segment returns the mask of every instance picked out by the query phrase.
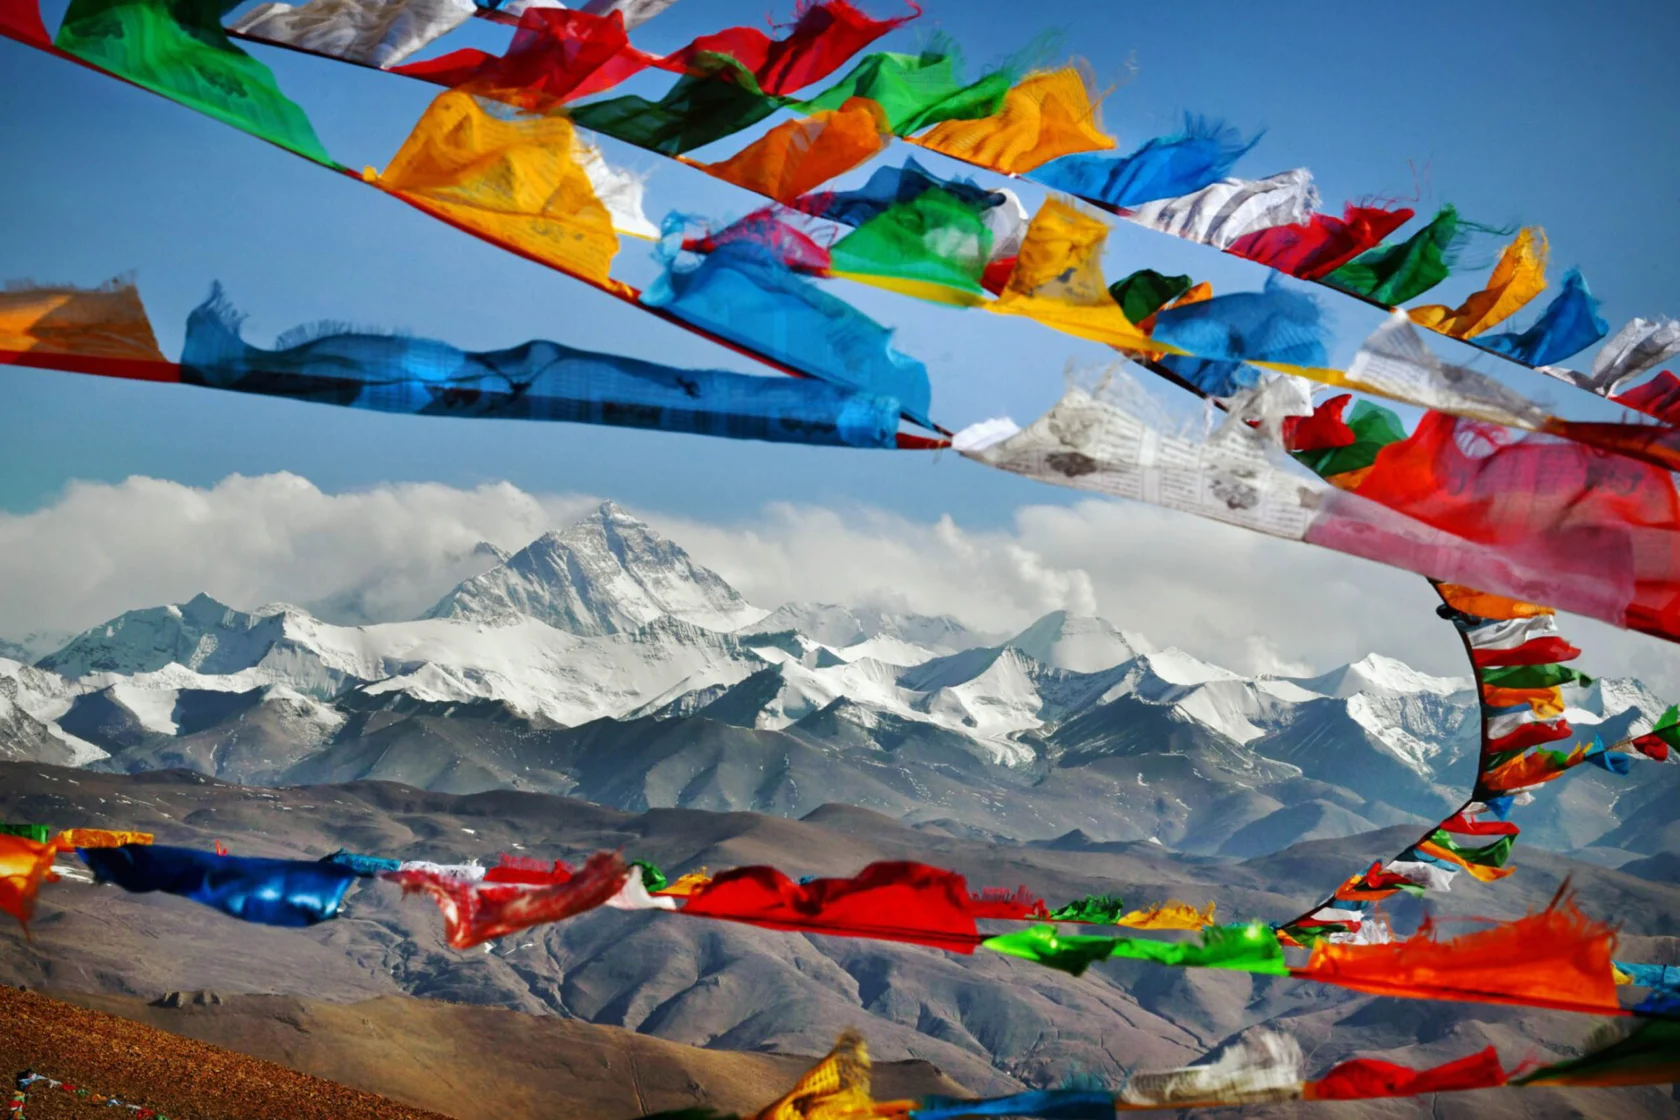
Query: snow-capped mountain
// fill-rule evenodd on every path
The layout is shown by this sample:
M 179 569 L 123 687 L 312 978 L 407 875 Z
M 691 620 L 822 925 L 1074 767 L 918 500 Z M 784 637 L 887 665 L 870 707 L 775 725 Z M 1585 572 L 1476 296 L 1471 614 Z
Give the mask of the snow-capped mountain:
M 672 805 L 801 813 L 838 799 L 910 819 L 1041 841 L 1077 828 L 1090 837 L 1163 843 L 1205 853 L 1439 817 L 1464 796 L 1478 747 L 1477 701 L 1469 680 L 1434 676 L 1376 654 L 1312 678 L 1248 677 L 1099 620 L 1055 611 L 1010 637 L 977 635 L 952 618 L 800 602 L 765 611 L 645 524 L 609 502 L 576 524 L 547 534 L 461 583 L 421 619 L 356 626 L 332 624 L 295 605 L 237 609 L 208 598 L 132 611 L 74 637 L 35 666 L 0 659 L 0 756 L 127 770 L 182 766 L 245 782 L 285 784 L 377 777 L 458 793 L 503 786 L 571 793 L 627 808 Z M 1664 706 L 1636 681 L 1602 681 L 1570 691 L 1571 722 L 1618 738 Z M 1580 845 L 1621 825 L 1613 811 L 1582 835 L 1577 813 L 1567 840 Z M 1644 796 L 1628 801 L 1648 818 L 1658 803 Z
M 694 563 L 685 551 L 609 501 L 590 516 L 562 531 L 548 533 L 485 573 L 459 584 L 428 613 L 430 618 L 493 622 L 534 619 L 573 634 L 593 636 L 631 632 L 658 618 L 670 617 L 715 631 L 732 632 L 763 617 L 766 612 L 751 605 L 716 573 Z

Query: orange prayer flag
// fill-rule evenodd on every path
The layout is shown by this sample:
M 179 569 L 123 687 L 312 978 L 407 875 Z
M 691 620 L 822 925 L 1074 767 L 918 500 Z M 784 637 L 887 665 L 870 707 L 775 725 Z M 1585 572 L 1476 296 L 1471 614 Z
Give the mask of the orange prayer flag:
M 447 91 L 431 104 L 382 175 L 366 169 L 366 181 L 494 244 L 510 248 L 605 289 L 628 294 L 631 289 L 609 278 L 609 268 L 619 246 L 610 211 L 598 196 L 582 161 L 586 154 L 571 121 L 563 116 L 493 115 L 491 108 L 463 92 Z
M 1291 970 L 1292 975 L 1374 994 L 1407 998 L 1450 999 L 1621 1014 L 1611 967 L 1616 938 L 1613 928 L 1585 917 L 1569 902 L 1535 914 L 1442 942 L 1424 934 L 1402 941 L 1377 944 L 1334 944 L 1320 940 L 1305 967 Z
M 1534 227 L 1522 229 L 1515 240 L 1504 250 L 1486 286 L 1469 297 L 1456 309 L 1440 305 L 1430 305 L 1409 309 L 1408 314 L 1414 322 L 1452 337 L 1466 339 L 1486 331 L 1511 316 L 1539 295 L 1547 287 L 1544 275 L 1549 249 L 1544 231 Z
M 38 889 L 42 882 L 56 882 L 58 877 L 52 870 L 53 860 L 57 850 L 56 842 L 41 843 L 19 836 L 0 833 L 0 910 L 13 916 L 25 929 L 33 913 Z
M 1060 156 L 1081 152 L 1114 149 L 1116 141 L 1102 131 L 1099 112 L 1086 75 L 1073 66 L 1056 71 L 1032 75 L 1009 90 L 998 113 L 985 119 L 944 121 L 912 142 L 959 160 L 984 166 L 1007 174 L 1022 174 Z
M 1528 704 L 1540 719 L 1552 719 L 1563 714 L 1565 708 L 1560 687 L 1556 686 L 1540 688 L 1507 688 L 1491 685 L 1483 685 L 1481 689 L 1483 703 L 1490 708 L 1507 708 Z
M 167 362 L 159 349 L 137 290 L 130 279 L 119 277 L 94 290 L 60 286 L 11 285 L 0 290 L 0 351 L 59 353 L 144 361 Z
M 1525 602 L 1451 583 L 1441 583 L 1436 586 L 1448 606 L 1465 614 L 1491 620 L 1509 620 L 1555 614 L 1554 610 L 1549 607 Z
M 1133 911 L 1117 919 L 1116 925 L 1132 928 L 1154 930 L 1200 930 L 1215 925 L 1215 903 L 1210 902 L 1204 911 L 1199 911 L 1192 905 L 1176 900 L 1172 900 L 1143 910 Z
M 703 868 L 700 872 L 687 872 L 664 888 L 650 893 L 655 895 L 675 897 L 689 897 L 712 881 Z
M 80 848 L 96 848 L 119 847 L 129 844 L 149 845 L 154 843 L 154 835 L 150 833 L 84 828 L 62 830 L 56 841 L 59 850 L 72 850 Z
M 892 137 L 882 108 L 871 99 L 856 97 L 847 99 L 838 110 L 821 111 L 801 119 L 778 124 L 758 140 L 725 161 L 695 165 L 715 177 L 787 204 L 878 154 Z

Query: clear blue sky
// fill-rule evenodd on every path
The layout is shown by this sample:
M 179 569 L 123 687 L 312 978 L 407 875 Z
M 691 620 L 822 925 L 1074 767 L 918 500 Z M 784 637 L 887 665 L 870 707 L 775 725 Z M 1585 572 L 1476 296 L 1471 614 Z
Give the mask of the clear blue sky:
M 1634 314 L 1679 313 L 1680 146 L 1673 115 L 1680 102 L 1680 6 L 1668 0 L 1595 5 L 1549 0 L 1371 6 L 1329 2 L 1125 4 L 1104 0 L 925 0 L 926 14 L 883 45 L 911 49 L 935 29 L 949 33 L 977 66 L 1010 53 L 1036 33 L 1053 30 L 1115 90 L 1104 105 L 1104 123 L 1126 151 L 1196 111 L 1267 135 L 1238 171 L 1254 177 L 1305 164 L 1315 172 L 1328 208 L 1350 198 L 1421 196 L 1420 212 L 1449 200 L 1476 221 L 1542 223 L 1553 238 L 1554 274 L 1579 263 L 1615 327 Z M 90 284 L 134 268 L 166 353 L 176 353 L 185 316 L 218 278 L 249 316 L 246 337 L 263 346 L 291 325 L 326 318 L 435 336 L 475 349 L 541 337 L 685 365 L 750 366 L 558 275 L 504 255 L 373 192 L 151 95 L 0 39 L 0 150 L 6 157 L 0 277 Z M 115 480 L 137 473 L 203 485 L 235 472 L 297 471 L 328 491 L 410 479 L 464 485 L 504 478 L 527 490 L 597 492 L 640 506 L 726 521 L 775 500 L 868 503 L 923 518 L 949 512 L 973 527 L 1006 520 L 1016 505 L 1069 496 L 944 457 L 813 450 L 571 426 L 393 417 L 184 388 L 0 368 L 0 508 L 21 512 L 49 503 L 70 479 Z M 1103 353 L 1021 321 L 936 308 L 849 286 L 844 294 L 899 331 L 900 345 L 932 370 L 935 417 L 952 428 L 1000 412 L 1027 421 L 1054 401 L 1068 358 L 1100 362 Z M 257 47 L 337 159 L 383 166 L 432 95 L 430 86 Z M 1116 234 L 1109 274 L 1145 266 L 1191 272 L 1224 288 L 1258 285 L 1263 271 L 1144 230 Z M 608 158 L 649 173 L 649 216 L 675 208 L 723 216 L 751 209 L 755 199 L 647 154 L 608 144 Z M 637 33 L 643 47 L 663 51 L 720 26 L 763 20 L 764 0 L 684 0 Z M 1375 313 L 1329 295 L 1342 360 L 1377 320 Z M 645 244 L 626 241 L 622 276 L 643 284 L 654 274 Z M 474 26 L 445 45 L 492 42 L 497 30 Z M 1520 383 L 1557 401 L 1570 395 L 1532 376 Z M 46 25 L 55 30 L 64 2 L 47 0 Z M 1440 294 L 1456 298 L 1472 285 L 1454 282 Z M 883 15 L 897 0 L 865 0 Z

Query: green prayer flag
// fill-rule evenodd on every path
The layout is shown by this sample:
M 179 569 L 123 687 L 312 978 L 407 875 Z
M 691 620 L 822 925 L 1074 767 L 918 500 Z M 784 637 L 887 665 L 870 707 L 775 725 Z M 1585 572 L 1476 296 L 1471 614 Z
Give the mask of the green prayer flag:
M 1092 962 L 1109 958 L 1118 939 L 1098 936 L 1061 934 L 1051 925 L 1035 925 L 1028 930 L 989 938 L 982 942 L 982 947 L 1045 965 L 1075 976 L 1081 975 Z
M 337 166 L 322 147 L 303 111 L 281 93 L 270 70 L 230 42 L 220 23 L 223 7 L 217 0 L 72 0 L 53 44 L 61 50 L 170 99 L 323 164 Z
M 792 106 L 802 113 L 839 109 L 850 97 L 866 97 L 876 102 L 884 111 L 891 132 L 904 137 L 943 120 L 986 118 L 1000 111 L 1004 97 L 1017 76 L 1008 69 L 997 70 L 966 86 L 956 77 L 960 59 L 948 51 L 932 50 L 916 55 L 880 51 L 864 57 L 841 80 L 812 99 Z
M 1591 1049 L 1580 1057 L 1543 1066 L 1509 1081 L 1514 1085 L 1573 1085 L 1606 1086 L 1663 1083 L 1680 1080 L 1680 1022 L 1670 1019 L 1648 1019 L 1627 1036 Z
M 628 866 L 641 868 L 641 877 L 644 888 L 651 893 L 660 891 L 670 884 L 666 875 L 653 863 L 643 860 L 632 860 Z
M 1271 975 L 1288 975 L 1288 966 L 1274 930 L 1260 922 L 1211 928 L 1203 931 L 1200 943 L 1060 934 L 1052 925 L 1037 925 L 1026 931 L 989 938 L 981 946 L 1038 963 L 1078 976 L 1094 961 L 1110 958 L 1145 960 L 1173 966 L 1222 968 Z
M 644 149 L 672 156 L 688 152 L 752 126 L 780 109 L 788 100 L 763 93 L 753 73 L 730 56 L 708 52 L 698 55 L 690 72 L 683 75 L 657 103 L 631 94 L 569 108 L 574 123 Z
M 13 823 L 0 823 L 0 834 L 19 836 L 43 844 L 51 840 L 52 832 L 48 825 Z
M 1136 324 L 1158 311 L 1190 289 L 1192 282 L 1190 275 L 1168 276 L 1152 269 L 1142 269 L 1114 282 L 1109 288 L 1109 293 L 1120 306 L 1130 322 Z
M 1446 279 L 1451 272 L 1453 249 L 1459 238 L 1461 223 L 1457 209 L 1450 204 L 1442 207 L 1430 223 L 1405 241 L 1372 249 L 1328 274 L 1324 282 L 1343 290 L 1391 307 L 1410 301 Z
M 1503 836 L 1493 843 L 1483 847 L 1471 847 L 1462 845 L 1453 838 L 1453 834 L 1437 829 L 1429 838 L 1431 842 L 1478 866 L 1501 867 L 1508 861 L 1515 836 Z M 1558 752 L 1544 752 L 1556 756 Z
M 895 203 L 838 241 L 831 249 L 831 270 L 837 273 L 855 273 L 930 284 L 977 294 L 982 291 L 980 280 L 991 249 L 992 235 L 973 206 L 938 188 L 930 188 L 909 201 Z
M 1540 664 L 1480 669 L 1479 673 L 1482 684 L 1495 687 L 1523 689 L 1552 687 L 1565 684 L 1578 683 L 1584 686 L 1592 684 L 1593 678 L 1579 671 L 1562 664 Z
M 1680 748 L 1680 706 L 1670 706 L 1647 734 L 1655 736 L 1672 747 Z
M 1122 897 L 1101 895 L 1082 897 L 1052 912 L 1049 917 L 1054 921 L 1071 921 L 1110 925 L 1115 924 L 1126 911 Z
M 1372 466 L 1381 448 L 1406 437 L 1406 430 L 1398 415 L 1390 410 L 1365 400 L 1358 400 L 1347 415 L 1346 423 L 1355 435 L 1355 442 L 1347 446 L 1295 453 L 1296 459 L 1323 478 Z

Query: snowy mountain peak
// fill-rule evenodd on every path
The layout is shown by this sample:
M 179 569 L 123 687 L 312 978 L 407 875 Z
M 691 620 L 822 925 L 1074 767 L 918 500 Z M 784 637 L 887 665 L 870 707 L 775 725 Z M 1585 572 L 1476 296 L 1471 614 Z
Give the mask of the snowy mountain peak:
M 236 610 L 201 592 L 186 602 L 131 611 L 76 636 L 60 650 L 40 660 L 39 666 L 75 679 L 96 672 L 132 674 L 158 671 L 173 663 L 204 673 L 234 672 L 256 662 L 273 643 L 283 635 L 286 616 L 309 617 L 295 608 L 248 612 Z
M 1046 615 L 1006 643 L 1006 647 L 1017 651 L 1046 667 L 1084 673 L 1096 672 L 1121 664 L 1153 649 L 1147 641 L 1139 636 L 1122 632 L 1107 621 L 1098 617 L 1070 615 L 1067 611 L 1056 611 Z
M 504 623 L 524 615 L 573 633 L 592 636 L 631 632 L 665 615 L 715 631 L 732 631 L 764 616 L 717 574 L 693 562 L 683 549 L 613 503 L 607 501 L 586 517 L 561 531 L 550 531 L 492 569 L 457 586 L 434 607 L 427 617 Z
M 1395 659 L 1372 652 L 1358 661 L 1311 679 L 1297 679 L 1295 683 L 1322 695 L 1345 698 L 1361 693 L 1387 694 L 1391 695 L 1424 693 L 1440 696 L 1447 696 L 1473 687 L 1467 679 L 1435 676 L 1421 672 Z

